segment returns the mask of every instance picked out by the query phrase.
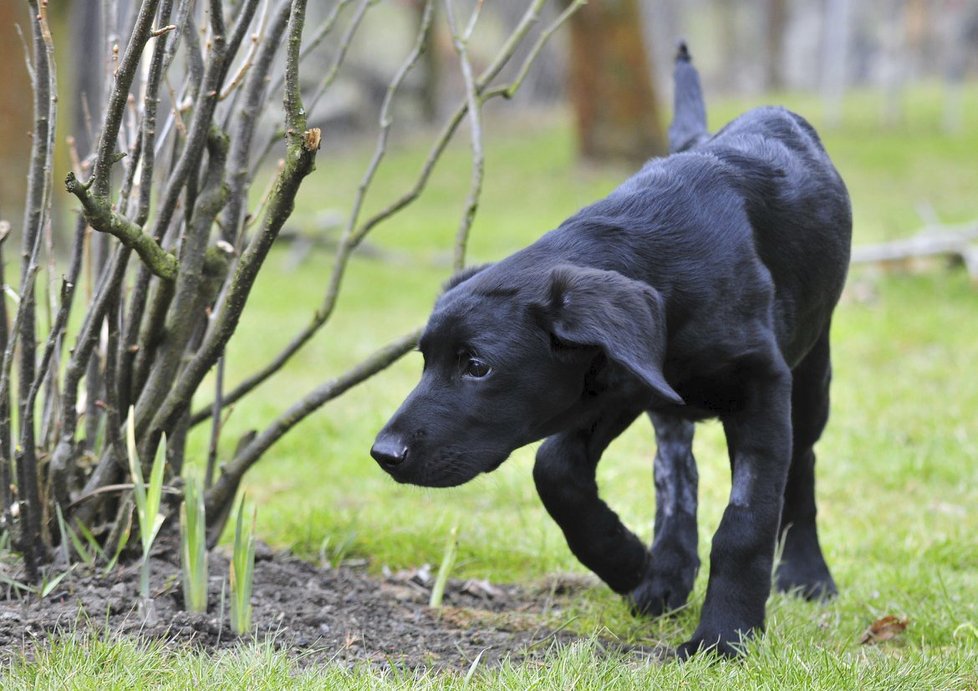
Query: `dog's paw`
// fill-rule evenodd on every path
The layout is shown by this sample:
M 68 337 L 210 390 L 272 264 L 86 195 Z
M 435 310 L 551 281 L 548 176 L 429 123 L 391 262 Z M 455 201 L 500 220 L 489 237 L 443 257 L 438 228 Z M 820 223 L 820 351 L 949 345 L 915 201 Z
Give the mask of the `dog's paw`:
M 775 574 L 775 586 L 779 592 L 797 594 L 807 600 L 827 600 L 837 594 L 837 588 L 816 542 L 796 540 L 787 544 Z
M 708 654 L 712 653 L 722 657 L 731 658 L 744 654 L 744 642 L 751 634 L 745 636 L 739 631 L 728 631 L 724 632 L 710 631 L 702 631 L 698 629 L 692 638 L 679 646 L 676 651 L 677 658 L 682 661 L 688 660 L 695 655 Z
M 633 615 L 638 616 L 658 617 L 676 611 L 684 606 L 692 589 L 692 578 L 688 582 L 679 574 L 647 573 L 641 583 L 626 596 Z
M 699 560 L 694 547 L 689 548 L 679 545 L 664 546 L 660 543 L 654 547 L 641 581 L 627 596 L 632 613 L 636 616 L 656 617 L 676 611 L 685 605 L 693 588 L 699 565 Z
M 805 568 L 793 563 L 783 563 L 777 569 L 775 580 L 777 590 L 782 593 L 797 594 L 809 601 L 823 601 L 833 598 L 838 592 L 831 574 L 822 562 L 821 567 Z

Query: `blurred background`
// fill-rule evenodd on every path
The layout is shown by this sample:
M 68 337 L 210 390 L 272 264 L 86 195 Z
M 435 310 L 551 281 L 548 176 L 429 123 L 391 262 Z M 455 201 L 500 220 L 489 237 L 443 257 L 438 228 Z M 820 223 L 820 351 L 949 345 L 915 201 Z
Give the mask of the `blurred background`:
M 829 128 L 842 124 L 845 94 L 853 90 L 876 96 L 861 117 L 882 128 L 898 129 L 907 123 L 907 90 L 922 83 L 933 87 L 928 98 L 937 101 L 941 128 L 958 134 L 977 117 L 964 109 L 963 86 L 978 79 L 978 0 L 599 0 L 594 0 L 547 44 L 513 103 L 491 108 L 508 119 L 532 117 L 541 112 L 572 114 L 578 151 L 587 158 L 640 160 L 662 152 L 671 96 L 670 69 L 677 39 L 688 40 L 709 99 L 748 98 L 751 103 L 784 101 L 784 93 L 816 95 L 818 112 L 805 114 Z M 382 0 L 368 11 L 337 82 L 313 109 L 311 121 L 325 129 L 332 147 L 351 143 L 374 130 L 377 111 L 392 74 L 412 41 L 424 2 L 417 0 Z M 119 27 L 102 26 L 95 0 L 50 0 L 49 9 L 56 42 L 62 112 L 58 125 L 59 169 L 69 165 L 65 137 L 73 135 L 81 156 L 90 147 L 90 108 L 71 108 L 74 103 L 100 103 L 104 66 L 92 58 L 103 40 L 114 40 L 113 32 L 124 32 L 132 20 L 132 3 L 120 2 Z M 32 105 L 19 27 L 25 27 L 26 2 L 0 2 L 0 94 L 0 216 L 18 224 L 25 187 Z M 416 71 L 398 117 L 413 119 L 417 127 L 434 126 L 463 91 L 447 23 L 438 20 L 430 32 L 423 68 Z M 477 71 L 523 15 L 526 0 L 487 0 L 470 49 Z M 339 36 L 323 43 L 310 64 L 330 66 Z M 309 3 L 312 23 L 331 12 L 334 1 Z M 559 14 L 566 0 L 555 0 L 546 6 L 544 21 Z M 322 74 L 307 68 L 305 75 L 313 85 Z
M 672 98 L 671 68 L 678 38 L 687 40 L 703 81 L 710 127 L 714 130 L 748 108 L 765 104 L 786 105 L 815 124 L 852 195 L 856 246 L 917 236 L 922 230 L 968 228 L 973 257 L 978 212 L 978 0 L 592 0 L 548 41 L 513 100 L 494 99 L 485 106 L 485 182 L 468 249 L 468 263 L 491 262 L 513 252 L 618 185 L 649 156 L 663 154 Z M 820 510 L 826 518 L 823 541 L 839 582 L 851 585 L 847 619 L 856 632 L 866 606 L 913 614 L 928 645 L 955 646 L 961 620 L 976 620 L 972 600 L 944 600 L 946 594 L 976 592 L 978 481 L 978 389 L 973 383 L 978 355 L 978 292 L 958 253 L 930 258 L 920 272 L 907 265 L 855 267 L 835 319 L 833 421 L 820 448 Z M 368 556 L 373 570 L 438 563 L 449 526 L 463 523 L 458 572 L 471 577 L 512 580 L 579 568 L 558 530 L 546 517 L 530 481 L 533 448 L 521 450 L 498 472 L 465 487 L 437 494 L 394 484 L 367 455 L 372 438 L 418 380 L 422 357 L 415 352 L 308 418 L 300 433 L 285 436 L 245 484 L 258 505 L 262 539 L 327 563 Z M 258 281 L 227 354 L 226 384 L 232 387 L 273 359 L 319 308 L 339 233 L 374 151 L 379 109 L 392 75 L 410 51 L 423 9 L 419 0 L 349 1 L 338 26 L 301 67 L 310 125 L 323 128 L 323 148 L 297 199 L 296 209 Z M 238 403 L 225 425 L 222 459 L 233 451 L 232 441 L 263 427 L 310 387 L 353 368 L 387 342 L 422 325 L 451 268 L 452 249 L 473 170 L 468 124 L 464 122 L 416 201 L 371 233 L 352 258 L 338 309 L 329 326 L 253 396 Z M 131 26 L 133 1 L 119 0 L 119 26 L 103 26 L 94 0 L 49 0 L 60 94 L 55 181 L 55 234 L 63 236 L 76 207 L 59 186 L 75 152 L 83 159 L 91 147 L 89 112 L 100 112 L 107 65 L 93 58 Z M 361 212 L 366 219 L 413 188 L 439 130 L 464 99 L 459 63 L 440 2 L 424 59 L 397 98 L 390 143 Z M 19 233 L 30 142 L 31 100 L 17 24 L 25 26 L 25 2 L 0 0 L 0 215 Z M 650 436 L 644 421 L 618 440 L 598 480 L 626 523 L 651 535 Z M 703 555 L 730 488 L 721 426 L 713 424 L 696 433 L 701 476 Z M 485 0 L 469 49 L 476 73 L 486 67 L 528 6 L 528 0 Z M 601 625 L 626 636 L 636 628 L 615 596 L 600 589 Z M 347 34 L 363 21 L 330 88 L 317 101 Z M 209 440 L 202 424 L 189 442 L 188 458 L 206 458 Z M 331 12 L 338 0 L 309 2 L 309 28 Z M 564 8 L 564 0 L 549 0 L 537 28 L 547 26 Z M 836 627 L 817 625 L 800 605 L 791 615 L 828 637 Z M 271 164 L 252 186 L 254 203 L 264 194 Z M 499 82 L 505 83 L 531 47 L 523 45 Z M 457 0 L 458 17 L 468 17 L 477 0 Z M 267 137 L 275 157 L 282 153 L 282 138 Z M 272 112 L 267 131 L 281 118 Z

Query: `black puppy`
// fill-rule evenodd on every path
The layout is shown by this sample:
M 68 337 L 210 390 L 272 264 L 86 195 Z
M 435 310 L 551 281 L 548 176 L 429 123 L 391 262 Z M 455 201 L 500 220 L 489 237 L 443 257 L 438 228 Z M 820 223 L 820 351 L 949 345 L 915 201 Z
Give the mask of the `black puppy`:
M 707 134 L 698 80 L 683 48 L 676 62 L 677 116 L 670 133 L 673 148 L 690 150 L 652 161 L 603 200 L 585 208 L 527 248 L 499 262 L 455 276 L 438 301 L 419 344 L 426 364 L 419 384 L 378 436 L 370 454 L 398 481 L 429 486 L 455 486 L 498 467 L 517 447 L 547 437 L 537 454 L 533 477 L 544 505 L 562 529 L 573 553 L 616 591 L 628 595 L 638 611 L 656 614 L 684 603 L 696 572 L 696 468 L 691 453 L 692 421 L 719 416 L 727 438 L 732 474 L 731 496 L 713 543 L 707 594 L 697 632 L 678 649 L 681 657 L 709 647 L 731 655 L 741 637 L 763 628 L 776 539 L 786 536 L 777 586 L 813 597 L 835 592 L 816 534 L 813 447 L 828 420 L 829 325 L 847 273 L 852 219 L 847 191 L 809 123 L 780 108 L 760 108 L 741 116 L 712 137 Z M 651 554 L 599 497 L 594 474 L 604 448 L 645 411 L 654 418 L 659 445 L 656 461 L 657 513 Z

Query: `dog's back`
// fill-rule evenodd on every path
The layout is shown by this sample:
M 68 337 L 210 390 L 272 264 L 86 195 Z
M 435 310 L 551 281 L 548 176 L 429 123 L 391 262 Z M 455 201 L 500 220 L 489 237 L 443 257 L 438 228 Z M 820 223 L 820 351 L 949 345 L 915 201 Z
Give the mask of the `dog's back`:
M 823 148 L 816 133 L 803 118 L 782 108 L 764 107 L 750 111 L 687 151 L 651 161 L 605 198 L 580 211 L 540 241 L 554 258 L 573 253 L 583 244 L 588 244 L 590 265 L 620 271 L 672 296 L 671 306 L 719 325 L 732 316 L 748 304 L 757 309 L 757 300 L 771 297 L 779 346 L 790 364 L 801 358 L 827 323 L 843 287 L 848 263 L 851 232 L 851 215 L 847 190 Z M 721 304 L 714 299 L 719 293 L 728 299 Z

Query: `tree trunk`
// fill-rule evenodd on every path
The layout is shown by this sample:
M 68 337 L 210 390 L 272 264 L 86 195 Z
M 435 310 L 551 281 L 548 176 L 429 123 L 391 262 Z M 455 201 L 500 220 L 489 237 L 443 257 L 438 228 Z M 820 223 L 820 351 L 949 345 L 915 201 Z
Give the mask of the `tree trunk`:
M 638 0 L 603 0 L 590 3 L 577 12 L 571 20 L 569 91 L 575 114 L 580 153 L 587 158 L 597 160 L 622 159 L 640 162 L 652 156 L 666 154 L 667 147 L 660 119 L 656 95 L 642 34 Z
M 784 37 L 787 30 L 787 23 L 788 15 L 787 0 L 766 0 L 765 16 L 766 42 L 767 51 L 765 75 L 765 88 L 771 91 L 776 91 L 785 89 L 784 64 Z

